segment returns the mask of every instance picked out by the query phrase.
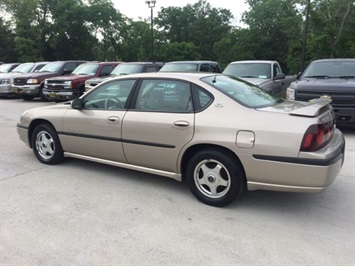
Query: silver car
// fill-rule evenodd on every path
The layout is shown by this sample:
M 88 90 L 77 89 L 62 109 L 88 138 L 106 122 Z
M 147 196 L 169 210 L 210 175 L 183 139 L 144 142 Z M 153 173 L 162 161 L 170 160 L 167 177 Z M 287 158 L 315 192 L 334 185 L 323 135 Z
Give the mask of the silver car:
M 66 157 L 78 158 L 169 177 L 179 181 L 185 180 L 195 197 L 202 202 L 214 206 L 224 206 L 235 200 L 246 190 L 264 190 L 306 192 L 320 192 L 333 182 L 343 165 L 345 143 L 343 135 L 335 126 L 335 116 L 328 99 L 315 99 L 309 102 L 288 101 L 276 98 L 248 82 L 221 74 L 202 73 L 167 73 L 157 72 L 136 74 L 114 78 L 102 83 L 86 94 L 70 102 L 50 106 L 31 109 L 24 112 L 17 126 L 19 136 L 33 151 L 38 160 L 46 164 L 55 164 L 61 162 Z

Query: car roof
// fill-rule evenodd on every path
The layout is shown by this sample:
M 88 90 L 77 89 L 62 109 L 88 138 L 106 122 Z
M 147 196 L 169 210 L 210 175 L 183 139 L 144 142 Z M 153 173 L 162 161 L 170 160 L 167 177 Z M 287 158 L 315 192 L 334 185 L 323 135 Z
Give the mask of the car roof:
M 212 63 L 217 64 L 219 63 L 215 61 L 205 60 L 191 60 L 187 61 L 173 61 L 165 63 L 167 64 L 171 64 L 171 63 L 175 64 L 175 63 L 179 64 L 182 63 L 180 64 L 187 63 L 195 63 L 199 64 L 204 63 Z
M 269 64 L 277 62 L 278 61 L 272 60 L 243 60 L 239 61 L 234 61 L 229 64 L 247 63 L 269 63 Z
M 336 62 L 343 61 L 341 62 L 348 61 L 355 61 L 355 58 L 333 58 L 329 59 L 320 59 L 312 61 L 314 62 Z
M 138 61 L 136 62 L 124 62 L 121 64 L 139 64 L 143 65 L 150 64 L 165 64 L 162 62 L 142 62 Z
M 164 78 L 175 79 L 173 78 L 180 79 L 188 79 L 186 80 L 193 79 L 200 79 L 204 77 L 211 76 L 226 76 L 220 73 L 210 72 L 146 72 L 144 73 L 138 73 L 120 76 L 115 77 L 110 80 L 113 80 L 118 79 L 137 78 Z

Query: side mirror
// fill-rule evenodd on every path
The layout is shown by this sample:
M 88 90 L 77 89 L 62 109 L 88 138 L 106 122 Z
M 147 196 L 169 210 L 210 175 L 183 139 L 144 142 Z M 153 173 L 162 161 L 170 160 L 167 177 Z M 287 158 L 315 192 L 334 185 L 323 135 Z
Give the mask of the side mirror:
M 282 73 L 277 73 L 275 77 L 275 80 L 285 79 L 286 75 Z
M 83 109 L 83 104 L 82 99 L 78 98 L 74 99 L 71 103 L 71 107 L 74 109 L 80 110 Z
M 63 70 L 63 75 L 68 75 L 72 73 L 72 70 L 66 69 Z

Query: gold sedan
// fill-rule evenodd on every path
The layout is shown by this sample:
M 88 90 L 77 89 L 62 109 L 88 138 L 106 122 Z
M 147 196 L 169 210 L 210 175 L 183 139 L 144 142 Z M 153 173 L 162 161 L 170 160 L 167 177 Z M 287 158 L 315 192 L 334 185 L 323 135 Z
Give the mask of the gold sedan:
M 235 200 L 246 190 L 264 190 L 306 192 L 320 192 L 333 182 L 343 165 L 345 143 L 343 135 L 335 126 L 335 115 L 328 99 L 318 99 L 308 102 L 287 101 L 275 97 L 248 82 L 221 74 L 202 73 L 164 73 L 158 72 L 122 76 L 105 81 L 86 94 L 72 101 L 51 106 L 31 109 L 24 112 L 17 126 L 19 136 L 33 151 L 38 160 L 46 164 L 55 164 L 61 162 L 66 157 L 78 158 L 168 177 L 179 181 L 186 180 L 191 191 L 200 201 L 213 206 L 224 206 Z

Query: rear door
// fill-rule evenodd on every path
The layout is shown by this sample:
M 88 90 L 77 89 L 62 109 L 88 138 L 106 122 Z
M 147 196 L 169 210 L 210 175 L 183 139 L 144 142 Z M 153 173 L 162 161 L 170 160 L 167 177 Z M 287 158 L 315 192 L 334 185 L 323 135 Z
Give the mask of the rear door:
M 122 137 L 124 139 L 123 148 L 128 163 L 141 166 L 172 172 L 177 172 L 177 159 L 182 148 L 192 139 L 194 132 L 194 114 L 193 110 L 190 84 L 178 80 L 168 79 L 143 79 L 140 83 L 136 95 L 136 99 L 133 103 L 132 108 L 128 111 L 123 120 Z

